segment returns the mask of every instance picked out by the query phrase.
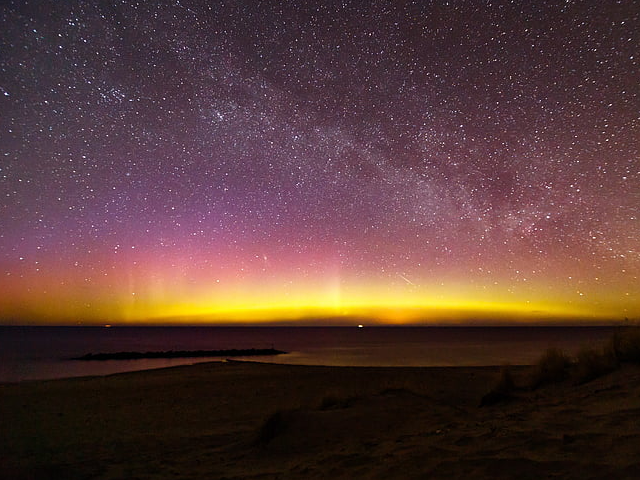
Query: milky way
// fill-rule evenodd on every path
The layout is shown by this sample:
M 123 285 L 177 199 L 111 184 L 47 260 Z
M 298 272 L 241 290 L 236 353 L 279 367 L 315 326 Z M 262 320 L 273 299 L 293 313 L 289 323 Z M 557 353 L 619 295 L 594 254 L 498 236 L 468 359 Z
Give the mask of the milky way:
M 5 322 L 222 321 L 368 316 L 387 322 L 587 319 L 610 320 L 640 317 L 640 4 L 636 1 L 500 1 L 288 2 L 232 1 L 87 2 L 77 1 L 7 1 L 0 9 L 0 305 Z

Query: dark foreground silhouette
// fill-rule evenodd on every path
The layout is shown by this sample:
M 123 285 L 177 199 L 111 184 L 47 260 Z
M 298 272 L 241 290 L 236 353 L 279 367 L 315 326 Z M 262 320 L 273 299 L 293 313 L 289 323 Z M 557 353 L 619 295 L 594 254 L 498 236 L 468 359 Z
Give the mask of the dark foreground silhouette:
M 330 367 L 283 365 L 252 362 L 209 362 L 200 364 L 104 376 L 0 384 L 0 479 L 38 479 L 207 478 L 300 480 L 382 478 L 387 480 L 463 478 L 473 480 L 562 478 L 571 480 L 600 479 L 639 479 L 640 466 L 640 365 L 628 364 L 589 382 L 577 384 L 571 376 L 556 384 L 544 383 L 536 389 L 515 390 L 510 400 L 479 407 L 480 400 L 500 372 L 502 367 Z M 511 366 L 515 386 L 523 384 L 538 366 Z
M 148 359 L 155 358 L 185 358 L 208 357 L 227 357 L 250 356 L 259 356 L 278 355 L 286 353 L 286 352 L 271 348 L 265 349 L 253 349 L 232 349 L 220 350 L 168 351 L 144 352 L 126 352 L 104 353 L 89 353 L 82 356 L 73 358 L 73 360 L 88 360 L 90 361 L 117 360 Z

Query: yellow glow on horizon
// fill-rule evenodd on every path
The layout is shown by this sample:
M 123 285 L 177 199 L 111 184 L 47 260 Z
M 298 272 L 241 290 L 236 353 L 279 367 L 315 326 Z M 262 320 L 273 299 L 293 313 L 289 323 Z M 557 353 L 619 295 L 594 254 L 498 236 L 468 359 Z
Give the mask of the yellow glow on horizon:
M 64 283 L 43 279 L 41 284 L 0 281 L 0 289 L 7 293 L 0 301 L 1 321 L 25 321 L 29 323 L 134 324 L 207 324 L 332 323 L 357 324 L 356 318 L 367 318 L 366 323 L 396 325 L 419 323 L 444 323 L 457 324 L 473 323 L 602 322 L 640 318 L 640 302 L 637 290 L 603 289 L 577 292 L 565 286 L 542 283 L 537 284 L 515 285 L 497 281 L 488 285 L 462 281 L 415 282 L 363 279 L 341 277 L 337 274 L 323 277 L 298 279 L 286 278 L 199 279 L 195 281 L 183 276 L 171 276 L 158 271 L 155 275 L 123 276 L 112 283 L 87 285 L 78 279 L 68 278 Z
M 479 300 L 425 301 L 421 303 L 385 302 L 355 303 L 345 302 L 339 307 L 320 304 L 300 303 L 276 303 L 248 306 L 226 307 L 222 308 L 190 305 L 174 305 L 163 308 L 155 314 L 151 312 L 141 313 L 140 320 L 145 319 L 150 322 L 159 321 L 165 319 L 179 323 L 197 323 L 204 322 L 234 323 L 244 321 L 267 323 L 274 321 L 292 321 L 310 319 L 368 318 L 382 324 L 398 325 L 414 323 L 432 323 L 436 322 L 461 323 L 474 320 L 511 320 L 517 322 L 532 320 L 581 318 L 582 319 L 602 319 L 611 318 L 613 312 L 594 312 L 588 309 L 572 308 L 562 305 L 485 301 Z
M 523 296 L 508 296 L 498 291 L 483 295 L 472 289 L 459 288 L 453 293 L 434 289 L 431 293 L 420 290 L 404 291 L 386 288 L 343 288 L 337 293 L 335 288 L 289 290 L 286 295 L 278 295 L 271 288 L 265 287 L 260 291 L 248 292 L 231 290 L 213 295 L 203 293 L 187 295 L 182 292 L 176 296 L 165 292 L 162 296 L 143 292 L 132 295 L 99 295 L 89 298 L 77 292 L 59 292 L 53 297 L 31 302 L 28 314 L 33 317 L 41 317 L 48 324 L 64 318 L 78 318 L 84 323 L 160 324 L 165 323 L 190 324 L 268 323 L 275 322 L 294 323 L 314 319 L 321 325 L 324 318 L 336 323 L 349 323 L 352 318 L 371 318 L 371 323 L 397 325 L 416 323 L 447 323 L 458 324 L 488 321 L 510 323 L 579 319 L 586 321 L 622 319 L 615 306 L 598 303 L 561 302 L 556 299 L 535 298 L 530 300 Z

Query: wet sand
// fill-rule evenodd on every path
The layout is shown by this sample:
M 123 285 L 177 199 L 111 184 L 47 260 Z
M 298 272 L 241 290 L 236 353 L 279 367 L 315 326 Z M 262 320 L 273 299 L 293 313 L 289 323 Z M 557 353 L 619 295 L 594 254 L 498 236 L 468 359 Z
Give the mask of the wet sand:
M 480 408 L 480 401 L 498 378 L 499 367 L 425 368 L 310 367 L 239 362 L 220 362 L 114 375 L 0 385 L 0 478 L 85 478 L 108 479 L 127 478 L 242 479 L 377 478 L 381 479 L 446 478 L 640 478 L 640 367 L 628 366 L 581 386 L 569 381 L 530 391 L 521 391 L 508 401 Z M 517 367 L 516 375 L 527 376 L 527 367 Z

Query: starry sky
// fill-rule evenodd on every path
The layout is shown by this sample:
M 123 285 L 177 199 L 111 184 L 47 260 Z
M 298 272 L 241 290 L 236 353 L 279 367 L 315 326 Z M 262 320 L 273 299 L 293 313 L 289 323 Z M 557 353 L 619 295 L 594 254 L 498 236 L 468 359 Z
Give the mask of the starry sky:
M 111 1 L 6 0 L 0 10 L 0 323 L 294 322 L 312 320 L 319 324 L 365 318 L 372 323 L 604 322 L 640 318 L 640 2 L 631 0 L 300 1 L 207 0 Z

